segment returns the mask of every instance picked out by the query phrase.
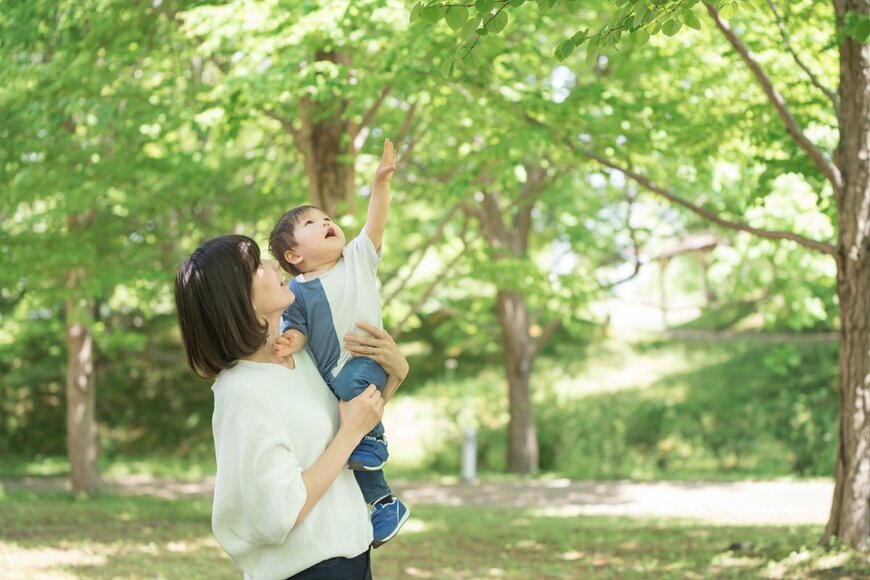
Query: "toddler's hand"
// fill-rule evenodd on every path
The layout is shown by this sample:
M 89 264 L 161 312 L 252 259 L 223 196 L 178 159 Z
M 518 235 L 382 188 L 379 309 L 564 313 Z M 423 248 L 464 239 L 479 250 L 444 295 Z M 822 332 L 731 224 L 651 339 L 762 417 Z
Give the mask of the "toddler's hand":
M 284 359 L 293 354 L 300 351 L 304 346 L 304 336 L 298 331 L 290 329 L 276 339 L 273 349 L 274 354 L 278 357 Z
M 385 139 L 384 148 L 381 161 L 376 171 L 374 181 L 377 183 L 385 183 L 390 181 L 396 168 L 396 150 L 390 139 Z
M 273 348 L 273 353 L 279 358 L 284 359 L 291 355 L 292 355 L 293 351 L 291 350 L 290 343 L 289 339 L 282 335 L 282 336 L 277 337 Z

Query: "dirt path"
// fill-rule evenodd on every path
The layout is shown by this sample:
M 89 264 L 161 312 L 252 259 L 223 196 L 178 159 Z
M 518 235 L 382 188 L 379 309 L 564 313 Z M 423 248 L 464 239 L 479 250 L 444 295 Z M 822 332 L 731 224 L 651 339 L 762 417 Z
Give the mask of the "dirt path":
M 394 492 L 410 505 L 418 504 L 494 506 L 535 509 L 547 514 L 564 516 L 599 515 L 695 519 L 724 524 L 824 524 L 827 518 L 833 491 L 832 482 L 756 481 L 723 483 L 695 482 L 666 482 L 650 483 L 573 481 L 561 479 L 548 481 L 510 482 L 470 484 L 448 484 L 402 481 L 392 482 Z M 169 499 L 187 497 L 212 497 L 214 478 L 191 481 L 145 476 L 128 476 L 104 481 L 106 491 L 119 494 L 148 495 Z M 23 478 L 0 480 L 0 485 L 7 490 L 61 491 L 70 489 L 65 478 Z

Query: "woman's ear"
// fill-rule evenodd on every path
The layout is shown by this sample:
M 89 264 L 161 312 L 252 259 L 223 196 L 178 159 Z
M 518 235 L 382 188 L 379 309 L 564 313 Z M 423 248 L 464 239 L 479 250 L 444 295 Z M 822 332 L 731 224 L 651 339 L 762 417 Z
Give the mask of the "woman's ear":
M 297 265 L 301 262 L 303 258 L 299 255 L 291 250 L 286 250 L 284 253 L 284 257 L 287 262 L 293 265 Z

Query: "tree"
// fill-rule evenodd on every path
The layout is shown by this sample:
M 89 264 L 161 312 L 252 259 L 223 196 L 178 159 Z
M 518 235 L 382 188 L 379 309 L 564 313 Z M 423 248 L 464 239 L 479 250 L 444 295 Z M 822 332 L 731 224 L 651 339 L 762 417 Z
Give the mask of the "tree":
M 181 18 L 182 29 L 198 46 L 198 52 L 216 71 L 215 94 L 208 104 L 238 130 L 244 126 L 252 139 L 272 139 L 285 153 L 287 174 L 282 180 L 290 192 L 297 189 L 294 181 L 305 182 L 308 202 L 322 208 L 329 216 L 356 212 L 359 189 L 355 165 L 372 130 L 390 127 L 386 135 L 405 142 L 416 111 L 409 100 L 417 86 L 427 80 L 415 71 L 415 49 L 421 40 L 407 37 L 407 25 L 400 19 L 401 7 L 385 0 L 372 0 L 365 2 L 308 2 L 302 14 L 277 5 L 250 6 L 245 1 L 190 9 Z
M 840 442 L 836 463 L 836 484 L 830 517 L 823 540 L 833 537 L 863 550 L 870 546 L 870 423 L 866 416 L 866 402 L 870 394 L 865 378 L 870 372 L 870 353 L 866 348 L 870 323 L 870 267 L 867 250 L 870 245 L 870 168 L 866 161 L 870 152 L 870 45 L 870 3 L 863 0 L 835 0 L 826 26 L 837 31 L 839 50 L 838 90 L 829 90 L 794 47 L 785 22 L 774 3 L 769 3 L 773 21 L 762 28 L 778 40 L 778 50 L 793 59 L 804 76 L 804 85 L 814 88 L 827 100 L 839 130 L 839 142 L 831 155 L 809 137 L 800 119 L 759 59 L 728 21 L 737 2 L 703 3 L 702 8 L 762 90 L 792 142 L 808 160 L 820 188 L 830 188 L 834 199 L 833 213 L 837 228 L 836 243 L 813 239 L 792 231 L 773 231 L 756 228 L 740 220 L 722 217 L 718 211 L 691 201 L 629 165 L 587 149 L 570 136 L 562 133 L 562 141 L 580 155 L 622 174 L 647 189 L 723 227 L 745 231 L 767 239 L 788 240 L 831 257 L 837 264 L 837 290 L 840 312 Z M 653 34 L 676 35 L 684 24 L 695 29 L 702 27 L 699 15 L 693 10 L 694 0 L 651 5 L 644 1 L 618 1 L 616 13 L 609 15 L 594 35 L 585 28 L 556 46 L 556 58 L 565 59 L 575 48 L 586 45 L 587 63 L 600 68 L 602 54 L 610 47 L 646 43 Z M 453 61 L 455 65 L 476 66 L 480 58 L 474 56 L 481 36 L 501 31 L 505 26 L 484 27 L 466 30 Z M 491 22 L 524 3 L 501 1 L 476 2 L 478 22 Z M 441 1 L 417 7 L 417 14 L 428 15 L 433 22 L 441 18 L 451 7 Z M 578 14 L 576 2 L 540 2 L 543 10 L 557 6 L 567 14 Z M 819 6 L 802 6 L 806 16 L 818 24 Z M 579 15 L 589 17 L 594 15 L 584 9 Z M 607 58 L 619 58 L 610 51 Z
M 155 272 L 172 269 L 176 241 L 201 221 L 190 191 L 223 181 L 197 161 L 202 145 L 187 133 L 191 119 L 185 105 L 193 92 L 169 90 L 189 78 L 184 44 L 172 31 L 174 26 L 165 11 L 173 7 L 130 6 L 123 2 L 38 2 L 14 5 L 3 14 L 2 75 L 10 80 L 3 97 L 4 123 L 0 164 L 8 194 L 3 200 L 2 246 L 4 287 L 23 288 L 22 308 L 64 317 L 67 352 L 66 379 L 67 443 L 73 492 L 92 496 L 99 488 L 95 369 L 102 342 L 112 331 L 104 321 L 114 307 L 116 290 L 123 287 L 125 295 L 153 302 L 162 299 L 154 284 Z M 29 323 L 38 323 L 39 317 L 29 316 Z

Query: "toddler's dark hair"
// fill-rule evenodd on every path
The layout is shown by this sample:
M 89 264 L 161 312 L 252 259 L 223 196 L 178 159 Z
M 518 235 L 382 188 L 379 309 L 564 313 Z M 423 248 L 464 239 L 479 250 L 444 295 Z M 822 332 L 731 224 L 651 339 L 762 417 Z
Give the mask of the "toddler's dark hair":
M 287 260 L 285 256 L 286 251 L 291 250 L 296 246 L 296 241 L 294 235 L 296 226 L 309 211 L 314 210 L 320 211 L 320 208 L 312 205 L 304 205 L 292 209 L 283 214 L 274 227 L 269 237 L 269 251 L 279 263 L 284 271 L 295 276 L 303 273 Z

